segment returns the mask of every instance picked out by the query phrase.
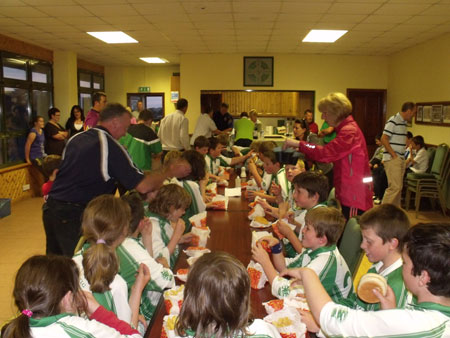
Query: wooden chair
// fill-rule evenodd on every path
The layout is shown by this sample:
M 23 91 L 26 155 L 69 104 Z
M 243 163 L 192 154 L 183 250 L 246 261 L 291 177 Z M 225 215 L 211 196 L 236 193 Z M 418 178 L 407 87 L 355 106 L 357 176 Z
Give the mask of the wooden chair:
M 405 199 L 406 205 L 406 209 L 409 210 L 411 194 L 415 193 L 415 205 L 416 217 L 418 217 L 418 213 L 419 211 L 421 198 L 426 197 L 439 200 L 444 216 L 446 215 L 446 200 L 445 196 L 446 188 L 449 176 L 450 166 L 449 148 L 447 144 L 440 144 L 436 150 L 430 172 L 421 174 L 413 173 L 407 174 L 407 183 L 406 181 L 407 189 Z
M 353 217 L 348 220 L 345 226 L 338 248 L 341 254 L 345 259 L 353 278 L 361 261 L 362 257 L 362 250 L 360 247 L 362 240 L 362 236 L 357 217 Z

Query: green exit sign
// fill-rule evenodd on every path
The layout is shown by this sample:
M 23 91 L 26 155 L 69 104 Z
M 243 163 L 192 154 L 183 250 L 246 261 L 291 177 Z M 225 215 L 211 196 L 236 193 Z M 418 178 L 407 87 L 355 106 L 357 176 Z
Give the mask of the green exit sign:
M 150 92 L 150 87 L 139 87 L 139 92 Z

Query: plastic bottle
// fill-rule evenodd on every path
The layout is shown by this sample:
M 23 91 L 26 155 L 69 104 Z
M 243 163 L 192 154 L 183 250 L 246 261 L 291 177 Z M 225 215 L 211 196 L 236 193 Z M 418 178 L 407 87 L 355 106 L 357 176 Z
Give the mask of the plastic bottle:
M 242 166 L 241 171 L 241 178 L 245 178 L 247 177 L 246 173 L 246 169 L 245 166 Z
M 236 176 L 235 183 L 235 187 L 241 187 L 241 180 L 239 176 Z

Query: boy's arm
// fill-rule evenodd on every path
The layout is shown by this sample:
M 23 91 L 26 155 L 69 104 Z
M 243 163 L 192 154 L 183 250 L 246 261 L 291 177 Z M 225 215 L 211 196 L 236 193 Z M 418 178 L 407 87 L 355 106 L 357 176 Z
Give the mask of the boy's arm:
M 297 235 L 295 233 L 286 223 L 281 220 L 278 223 L 278 228 L 281 233 L 282 234 L 287 238 L 294 248 L 296 252 L 301 253 L 303 249 L 303 246 Z
M 170 255 L 172 255 L 185 230 L 185 225 L 183 220 L 179 219 L 174 227 L 175 228 L 172 236 L 167 246 L 167 247 L 169 251 Z
M 262 178 L 258 172 L 257 167 L 254 161 L 252 159 L 248 164 L 247 166 L 251 175 L 252 175 L 258 187 L 261 187 L 262 182 Z
M 256 243 L 256 245 L 252 247 L 252 253 L 253 259 L 261 265 L 267 277 L 270 284 L 272 284 L 274 278 L 278 276 L 278 272 L 275 269 L 270 260 L 270 258 L 268 254 L 265 250 L 261 245 L 260 243 Z
M 246 160 L 252 156 L 253 152 L 254 151 L 251 151 L 245 155 L 241 156 L 234 157 L 231 159 L 230 166 L 233 166 L 237 164 L 245 162 Z
M 139 267 L 138 274 L 136 278 L 135 282 L 131 288 L 131 291 L 129 297 L 129 303 L 132 314 L 131 325 L 136 328 L 138 327 L 139 312 L 142 293 L 145 287 L 151 278 L 150 271 L 147 265 L 141 263 Z

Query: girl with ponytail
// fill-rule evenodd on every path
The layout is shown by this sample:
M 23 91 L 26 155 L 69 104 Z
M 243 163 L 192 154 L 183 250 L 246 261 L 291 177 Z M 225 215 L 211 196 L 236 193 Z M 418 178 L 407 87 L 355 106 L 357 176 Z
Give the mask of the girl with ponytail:
M 131 328 L 129 324 L 119 320 L 113 312 L 108 311 L 97 302 L 91 294 L 81 291 L 79 285 L 79 274 L 76 264 L 69 258 L 61 256 L 33 256 L 23 263 L 16 276 L 13 295 L 17 307 L 20 313 L 17 317 L 3 327 L 0 335 L 5 338 L 47 338 L 51 337 L 66 338 L 75 337 L 86 338 L 141 337 L 137 331 Z M 80 315 L 88 315 L 89 319 L 80 317 Z
M 138 321 L 140 301 L 143 289 L 150 279 L 150 273 L 148 267 L 143 264 L 139 266 L 135 283 L 131 289 L 132 294 L 128 295 L 128 288 L 124 279 L 118 274 L 119 266 L 116 249 L 126 238 L 131 217 L 130 208 L 128 204 L 122 200 L 111 195 L 101 195 L 90 202 L 83 213 L 82 226 L 83 236 L 86 242 L 81 249 L 73 258 L 80 270 L 80 285 L 83 290 L 91 291 L 94 297 L 101 305 L 117 314 L 118 318 L 129 323 L 134 327 L 138 327 Z

